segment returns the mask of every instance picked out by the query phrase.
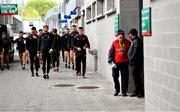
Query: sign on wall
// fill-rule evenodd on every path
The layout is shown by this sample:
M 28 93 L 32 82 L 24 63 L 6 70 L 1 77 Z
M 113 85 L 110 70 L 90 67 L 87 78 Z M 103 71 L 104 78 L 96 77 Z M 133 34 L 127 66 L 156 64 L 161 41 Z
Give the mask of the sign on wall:
M 151 36 L 152 35 L 151 22 L 151 8 L 150 7 L 148 8 L 142 9 L 141 12 L 141 17 L 142 25 L 141 23 L 142 29 L 142 35 L 145 36 Z
M 114 31 L 117 32 L 120 28 L 120 14 L 117 14 L 114 18 Z
M 67 23 L 67 20 L 61 20 L 60 18 L 59 23 Z
M 16 4 L 0 4 L 0 15 L 17 15 L 18 13 L 18 5 Z
M 64 15 L 64 19 L 71 19 L 71 16 L 69 15 Z

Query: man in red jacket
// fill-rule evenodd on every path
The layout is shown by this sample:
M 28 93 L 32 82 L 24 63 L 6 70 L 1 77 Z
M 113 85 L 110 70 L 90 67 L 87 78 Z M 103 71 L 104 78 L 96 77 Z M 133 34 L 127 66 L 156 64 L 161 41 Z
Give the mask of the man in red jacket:
M 118 30 L 116 33 L 116 38 L 118 38 L 114 41 L 113 42 L 111 47 L 109 51 L 108 62 L 112 67 L 112 74 L 115 86 L 115 91 L 114 96 L 117 96 L 118 95 L 120 91 L 119 76 L 119 70 L 121 73 L 121 84 L 122 96 L 127 96 L 128 82 L 129 75 L 128 72 L 128 60 L 127 53 L 130 46 L 130 42 L 126 39 L 125 40 L 124 31 L 122 30 Z

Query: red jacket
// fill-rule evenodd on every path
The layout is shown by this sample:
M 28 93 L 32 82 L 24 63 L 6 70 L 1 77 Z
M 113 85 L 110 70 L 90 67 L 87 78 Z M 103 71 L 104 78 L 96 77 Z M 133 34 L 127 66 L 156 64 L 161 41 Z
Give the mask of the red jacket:
M 108 62 L 111 63 L 113 61 L 115 63 L 127 62 L 128 60 L 128 58 L 127 53 L 130 46 L 130 42 L 126 39 L 123 39 L 123 43 L 121 44 L 120 45 L 119 40 L 115 40 L 112 45 L 110 50 L 109 51 L 109 55 Z

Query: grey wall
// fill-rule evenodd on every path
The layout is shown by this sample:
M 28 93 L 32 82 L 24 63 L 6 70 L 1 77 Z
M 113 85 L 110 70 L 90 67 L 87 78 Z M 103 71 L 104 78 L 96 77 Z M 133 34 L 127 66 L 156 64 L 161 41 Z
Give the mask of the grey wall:
M 105 15 L 105 17 L 99 20 L 95 19 L 95 21 L 88 24 L 85 23 L 85 31 L 89 38 L 91 44 L 91 48 L 93 49 L 97 49 L 98 51 L 98 73 L 102 74 L 103 75 L 109 80 L 112 82 L 111 68 L 109 64 L 107 63 L 108 61 L 108 52 L 113 40 L 115 39 L 114 34 L 114 17 L 118 12 L 119 14 L 119 9 L 120 5 L 119 4 L 119 0 L 115 0 L 115 3 L 116 13 L 109 15 L 110 16 Z M 92 70 L 94 70 L 94 56 L 88 54 L 87 59 L 87 66 Z M 84 7 L 87 7 L 90 4 L 88 3 L 84 3 L 88 5 Z M 105 10 L 107 10 L 106 4 L 105 6 Z M 107 1 L 105 0 L 105 5 Z M 96 11 L 97 13 L 97 8 Z M 95 16 L 97 16 L 96 14 Z M 86 21 L 86 18 L 85 19 Z
M 59 29 L 59 25 L 60 26 L 58 22 L 58 14 L 54 14 L 56 15 L 53 15 L 48 18 L 47 19 L 45 23 L 48 25 L 50 30 L 53 30 L 51 29 L 55 28 Z
M 121 22 L 121 26 L 124 31 L 125 29 L 125 33 L 128 34 L 128 31 L 132 28 L 137 28 L 135 29 L 139 30 L 139 0 L 132 0 L 134 1 L 130 0 L 121 0 L 120 3 L 120 10 Z
M 126 33 L 127 34 L 129 29 L 133 27 L 139 29 L 139 11 L 138 13 L 139 5 L 139 0 L 115 0 L 115 3 L 116 13 L 113 14 L 109 16 L 106 15 L 105 18 L 98 20 L 95 21 L 88 24 L 85 24 L 85 31 L 89 38 L 92 48 L 93 50 L 94 48 L 98 50 L 98 71 L 99 73 L 104 75 L 105 77 L 111 81 L 112 81 L 111 68 L 109 64 L 107 63 L 108 59 L 108 51 L 113 41 L 114 39 L 115 41 L 114 32 L 114 18 L 116 14 L 120 13 L 121 19 L 121 27 Z M 92 70 L 94 67 L 94 58 L 92 55 L 88 55 L 87 58 L 87 64 Z M 106 3 L 108 2 L 105 0 L 105 4 Z
M 112 79 L 111 74 L 111 68 L 109 64 L 107 63 L 108 59 L 108 51 L 111 45 L 113 40 L 115 39 L 114 34 L 114 15 L 110 15 L 112 16 L 109 16 L 104 19 L 102 19 L 92 23 L 86 25 L 85 30 L 86 28 L 86 33 L 88 36 L 91 44 L 91 48 L 93 49 L 97 49 L 98 51 L 98 73 L 100 73 L 102 74 L 110 80 Z M 92 63 L 94 59 L 95 58 L 91 55 L 88 55 L 87 65 L 92 69 L 94 69 L 94 63 Z
M 180 111 L 180 35 L 180 1 L 178 0 L 152 0 L 151 2 L 149 1 L 144 1 L 144 8 L 151 6 L 152 8 L 152 36 L 150 37 L 144 37 L 145 67 L 145 96 L 146 94 L 145 103 L 145 110 L 148 111 Z
M 120 0 L 120 13 L 121 23 L 121 27 L 125 32 L 126 36 L 127 34 L 126 38 L 128 35 L 128 33 L 131 28 L 136 28 L 139 32 L 139 1 L 141 0 Z M 134 88 L 135 88 L 133 79 L 131 69 L 129 69 L 129 85 L 128 92 L 134 92 Z
M 4 16 L 0 16 L 0 24 L 4 24 Z
M 12 24 L 13 23 L 13 19 L 12 16 L 0 16 L 0 24 Z

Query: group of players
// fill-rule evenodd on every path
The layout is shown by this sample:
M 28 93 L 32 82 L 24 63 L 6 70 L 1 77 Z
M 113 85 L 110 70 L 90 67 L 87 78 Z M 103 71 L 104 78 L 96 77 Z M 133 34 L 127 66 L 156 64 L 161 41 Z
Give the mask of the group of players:
M 41 64 L 39 63 L 42 63 L 43 76 L 44 79 L 49 79 L 49 73 L 51 68 L 56 72 L 60 71 L 59 70 L 60 58 L 60 54 L 62 54 L 62 59 L 65 64 L 65 68 L 70 68 L 76 71 L 76 76 L 83 76 L 83 78 L 87 78 L 85 77 L 86 69 L 86 48 L 90 49 L 90 44 L 88 38 L 84 33 L 84 28 L 79 26 L 78 30 L 75 25 L 73 25 L 71 31 L 68 27 L 64 28 L 64 32 L 60 35 L 58 34 L 57 29 L 53 29 L 50 33 L 49 28 L 46 24 L 42 27 L 44 28 L 39 30 L 39 34 L 37 31 L 35 26 L 31 28 L 31 33 L 28 34 L 28 37 L 24 38 L 24 34 L 23 31 L 19 32 L 19 38 L 18 38 L 13 42 L 17 44 L 17 48 L 19 55 L 22 68 L 23 69 L 25 69 L 25 66 L 27 62 L 27 54 L 28 54 L 30 62 L 30 66 L 31 74 L 32 77 L 36 76 L 39 77 L 39 73 L 38 72 Z M 81 68 L 81 64 L 82 62 L 82 66 Z

